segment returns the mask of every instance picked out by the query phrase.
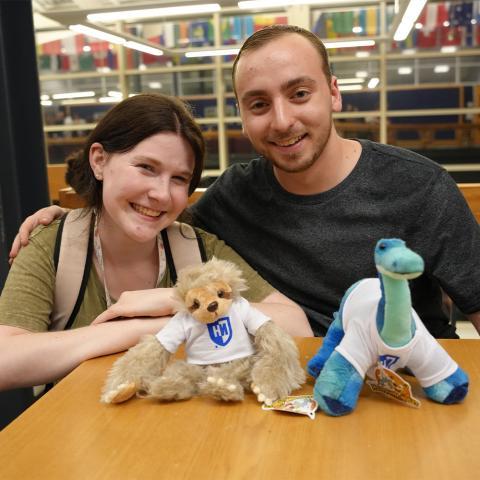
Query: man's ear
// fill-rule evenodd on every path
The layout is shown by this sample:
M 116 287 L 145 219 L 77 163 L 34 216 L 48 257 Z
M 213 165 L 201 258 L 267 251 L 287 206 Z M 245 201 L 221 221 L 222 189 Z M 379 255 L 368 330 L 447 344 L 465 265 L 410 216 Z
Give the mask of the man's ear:
M 331 79 L 331 83 L 330 87 L 331 91 L 332 111 L 335 112 L 341 112 L 342 108 L 342 99 L 338 85 L 336 77 L 332 75 Z
M 103 180 L 103 172 L 107 159 L 107 154 L 101 144 L 96 142 L 91 145 L 89 153 L 89 162 L 95 177 L 98 180 Z

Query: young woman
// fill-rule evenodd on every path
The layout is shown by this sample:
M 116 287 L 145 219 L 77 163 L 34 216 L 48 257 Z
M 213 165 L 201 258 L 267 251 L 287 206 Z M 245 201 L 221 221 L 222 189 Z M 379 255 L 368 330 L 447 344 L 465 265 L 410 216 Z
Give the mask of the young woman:
M 142 334 L 158 332 L 176 310 L 171 290 L 173 286 L 160 232 L 173 223 L 187 205 L 188 196 L 198 184 L 201 175 L 205 148 L 201 131 L 184 105 L 176 99 L 160 95 L 145 94 L 126 99 L 108 112 L 91 133 L 82 152 L 68 161 L 67 180 L 87 201 L 95 216 L 93 267 L 90 272 L 84 297 L 71 330 L 51 331 L 51 315 L 54 302 L 55 273 L 53 255 L 59 221 L 37 229 L 13 263 L 0 299 L 0 390 L 47 383 L 59 379 L 86 359 L 122 351 L 137 343 Z M 307 336 L 312 334 L 304 313 L 297 305 L 272 288 L 231 249 L 216 237 L 200 231 L 208 259 L 214 256 L 235 262 L 241 268 L 250 287 L 244 296 L 293 335 Z

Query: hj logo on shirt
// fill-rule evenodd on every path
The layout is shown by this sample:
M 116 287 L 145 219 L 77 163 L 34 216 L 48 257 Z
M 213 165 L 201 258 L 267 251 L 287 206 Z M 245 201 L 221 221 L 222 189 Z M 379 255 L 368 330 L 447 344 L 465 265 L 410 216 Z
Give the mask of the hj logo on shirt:
M 222 317 L 212 323 L 207 324 L 209 333 L 211 339 L 216 345 L 221 346 L 225 346 L 229 343 L 232 338 L 232 329 L 229 317 Z
M 385 367 L 391 369 L 394 364 L 399 360 L 399 356 L 389 355 L 380 355 L 379 358 L 379 362 Z

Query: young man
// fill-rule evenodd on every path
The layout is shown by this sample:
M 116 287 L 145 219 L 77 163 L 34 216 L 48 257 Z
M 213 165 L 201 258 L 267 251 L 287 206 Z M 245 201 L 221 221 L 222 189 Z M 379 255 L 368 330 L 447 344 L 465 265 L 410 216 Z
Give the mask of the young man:
M 414 306 L 429 330 L 437 337 L 455 337 L 455 331 L 442 310 L 441 286 L 480 331 L 480 229 L 454 182 L 445 170 L 430 160 L 405 150 L 370 142 L 344 139 L 338 135 L 332 121 L 332 113 L 341 111 L 342 103 L 336 79 L 331 73 L 325 48 L 319 39 L 308 31 L 292 26 L 274 26 L 255 33 L 243 45 L 233 65 L 233 82 L 245 134 L 262 157 L 247 164 L 232 166 L 209 188 L 192 210 L 194 222 L 217 234 L 236 250 L 274 286 L 303 307 L 316 334 L 323 336 L 346 289 L 359 279 L 376 275 L 373 252 L 376 241 L 383 237 L 400 237 L 426 260 L 425 274 L 411 284 Z
M 294 26 L 276 25 L 254 33 L 244 44 L 234 63 L 233 80 L 245 134 L 262 157 L 247 164 L 232 166 L 213 184 L 191 210 L 195 223 L 216 234 L 230 245 L 272 285 L 302 306 L 316 335 L 324 335 L 347 287 L 363 278 L 377 276 L 372 253 L 379 238 L 400 237 L 426 260 L 425 274 L 411 283 L 413 305 L 432 334 L 437 337 L 457 337 L 442 308 L 442 287 L 480 332 L 480 229 L 455 183 L 444 169 L 432 161 L 409 151 L 363 140 L 348 140 L 338 136 L 332 121 L 332 113 L 341 111 L 342 103 L 336 79 L 331 73 L 325 48 L 319 39 L 309 31 Z

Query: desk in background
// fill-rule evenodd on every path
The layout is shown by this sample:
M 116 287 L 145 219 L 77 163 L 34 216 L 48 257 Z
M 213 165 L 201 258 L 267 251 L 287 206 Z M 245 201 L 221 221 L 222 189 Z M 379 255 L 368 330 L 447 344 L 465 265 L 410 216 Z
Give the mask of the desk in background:
M 102 405 L 98 400 L 102 384 L 115 356 L 103 357 L 85 362 L 0 433 L 0 477 L 4 480 L 25 478 L 82 480 L 179 479 L 233 480 L 238 479 L 335 479 L 462 480 L 477 479 L 480 468 L 480 342 L 476 340 L 448 340 L 440 342 L 470 375 L 471 389 L 466 401 L 461 405 L 446 406 L 427 401 L 418 385 L 414 382 L 414 393 L 424 402 L 418 411 L 363 390 L 356 410 L 350 415 L 340 418 L 332 418 L 318 412 L 315 419 L 281 412 L 263 411 L 250 393 L 242 403 L 228 404 L 201 398 L 164 404 L 144 399 L 134 399 L 122 405 Z M 320 346 L 321 339 L 300 339 L 299 344 L 304 364 Z M 312 393 L 311 379 L 302 392 Z

